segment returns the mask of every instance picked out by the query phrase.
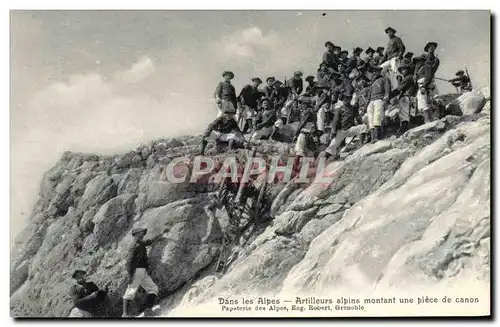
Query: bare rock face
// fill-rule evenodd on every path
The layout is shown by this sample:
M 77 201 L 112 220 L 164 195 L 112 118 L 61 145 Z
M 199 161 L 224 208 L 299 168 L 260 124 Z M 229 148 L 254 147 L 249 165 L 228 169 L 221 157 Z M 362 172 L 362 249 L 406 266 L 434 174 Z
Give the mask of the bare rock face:
M 411 129 L 399 138 L 391 137 L 350 152 L 345 160 L 329 163 L 324 173 L 333 178 L 327 183 L 317 180 L 310 184 L 271 185 L 272 203 L 269 215 L 274 219 L 249 232 L 248 242 L 235 246 L 235 260 L 223 275 L 214 272 L 222 241 L 222 231 L 227 227 L 227 215 L 217 210 L 218 221 L 210 222 L 204 210 L 211 187 L 186 183 L 173 183 L 165 179 L 165 167 L 176 156 L 191 156 L 199 142 L 198 136 L 159 140 L 121 155 L 104 157 L 66 152 L 56 165 L 44 175 L 40 188 L 40 195 L 25 229 L 17 238 L 11 257 L 11 314 L 17 317 L 66 317 L 73 306 L 69 297 L 72 270 L 82 266 L 88 268 L 88 278 L 102 288 L 109 287 L 108 317 L 121 316 L 122 298 L 127 282 L 125 259 L 133 240 L 129 232 L 140 225 L 148 228 L 147 238 L 162 237 L 149 248 L 150 275 L 158 286 L 165 315 L 192 315 L 195 307 L 223 297 L 248 294 L 319 294 L 343 288 L 361 292 L 419 284 L 436 287 L 445 283 L 459 283 L 464 276 L 487 281 L 490 274 L 490 120 L 489 95 L 481 91 L 487 101 L 480 113 L 451 116 Z M 260 156 L 288 153 L 288 143 L 260 141 L 256 148 Z M 140 310 L 143 294 L 139 292 L 134 310 Z M 242 149 L 234 153 L 243 158 L 246 152 Z

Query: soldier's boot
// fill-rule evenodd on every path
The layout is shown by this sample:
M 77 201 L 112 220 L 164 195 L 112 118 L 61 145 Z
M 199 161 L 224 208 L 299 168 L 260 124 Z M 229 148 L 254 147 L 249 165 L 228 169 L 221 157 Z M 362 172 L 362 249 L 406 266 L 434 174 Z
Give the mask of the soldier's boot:
M 294 158 L 292 169 L 292 178 L 293 178 L 298 175 L 299 175 L 300 171 L 300 160 L 301 156 L 300 155 L 296 155 Z
M 228 149 L 229 151 L 234 149 L 235 141 L 236 140 L 233 139 L 229 140 L 228 145 Z
M 424 110 L 422 114 L 424 118 L 424 123 L 427 123 L 432 122 L 433 118 L 432 120 L 432 115 L 431 110 Z
M 407 131 L 408 129 L 409 122 L 407 121 L 403 121 L 401 124 L 401 125 L 397 132 L 397 137 L 399 137 Z
M 365 133 L 361 133 L 359 136 L 360 145 L 362 146 L 365 142 L 366 133 L 365 135 Z
M 269 137 L 268 136 L 268 140 L 272 140 L 277 131 L 277 127 L 275 126 L 274 125 L 271 133 Z
M 384 138 L 384 132 L 383 127 L 379 126 L 375 128 L 376 132 L 377 140 L 380 140 Z
M 130 317 L 130 302 L 132 301 L 125 299 L 123 299 L 123 310 L 122 317 Z
M 372 143 L 372 144 L 378 141 L 377 129 L 376 128 L 372 128 L 371 130 L 370 128 L 371 139 L 370 143 Z

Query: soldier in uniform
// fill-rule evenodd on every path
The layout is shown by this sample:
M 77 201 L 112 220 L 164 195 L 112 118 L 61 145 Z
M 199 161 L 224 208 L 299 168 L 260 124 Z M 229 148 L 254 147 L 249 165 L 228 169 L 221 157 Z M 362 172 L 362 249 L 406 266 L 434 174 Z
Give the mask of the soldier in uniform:
M 86 270 L 82 269 L 76 269 L 71 277 L 77 282 L 71 287 L 71 296 L 74 306 L 68 317 L 79 318 L 87 318 L 103 316 L 105 304 L 106 304 L 108 289 L 100 290 L 98 286 L 94 283 L 86 280 Z
M 244 134 L 245 133 L 253 128 L 252 123 L 253 119 L 256 114 L 257 109 L 259 100 L 262 95 L 262 92 L 258 88 L 262 81 L 260 78 L 256 77 L 252 79 L 252 85 L 246 85 L 241 91 L 239 97 L 238 95 L 239 104 L 237 112 L 235 119 L 239 122 L 242 118 L 244 121 L 242 128 Z
M 456 74 L 457 77 L 449 80 L 447 80 L 459 90 L 459 93 L 463 93 L 467 91 L 472 91 L 472 88 L 471 83 L 469 77 L 465 74 L 463 70 L 459 70 Z
M 234 73 L 230 71 L 224 71 L 222 74 L 224 80 L 217 85 L 214 95 L 215 101 L 219 109 L 217 117 L 221 116 L 223 112 L 231 112 L 236 113 L 237 104 L 237 100 L 235 88 L 231 83 L 231 81 L 234 77 Z

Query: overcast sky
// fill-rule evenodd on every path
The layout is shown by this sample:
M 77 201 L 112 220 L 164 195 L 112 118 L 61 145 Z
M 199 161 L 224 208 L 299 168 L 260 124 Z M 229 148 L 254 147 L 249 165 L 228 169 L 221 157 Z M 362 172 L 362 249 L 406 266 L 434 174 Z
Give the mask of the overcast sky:
M 488 11 L 326 11 L 326 16 L 317 11 L 17 11 L 11 13 L 11 231 L 14 236 L 21 230 L 36 198 L 41 175 L 54 164 L 64 150 L 103 153 L 116 153 L 156 138 L 189 133 L 200 133 L 215 115 L 215 108 L 211 99 L 222 70 L 230 69 L 237 75 L 233 82 L 238 90 L 253 77 L 275 76 L 279 79 L 290 77 L 293 70 L 302 69 L 306 75 L 314 73 L 323 55 L 325 41 L 330 40 L 351 52 L 353 47 L 385 46 L 388 40 L 383 30 L 388 26 L 395 27 L 408 50 L 420 55 L 427 40 L 438 42 L 437 54 L 442 61 L 436 76 L 450 79 L 458 69 L 468 68 L 475 86 L 490 85 L 490 20 Z M 448 85 L 439 83 L 440 91 L 455 91 Z

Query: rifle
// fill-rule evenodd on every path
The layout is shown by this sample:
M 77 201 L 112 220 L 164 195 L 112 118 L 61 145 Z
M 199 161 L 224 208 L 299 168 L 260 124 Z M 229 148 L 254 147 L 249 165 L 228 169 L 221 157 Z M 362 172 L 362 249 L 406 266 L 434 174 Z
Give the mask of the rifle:
M 473 89 L 471 80 L 467 67 L 465 67 L 467 78 L 468 76 L 469 81 L 469 85 L 471 90 Z

